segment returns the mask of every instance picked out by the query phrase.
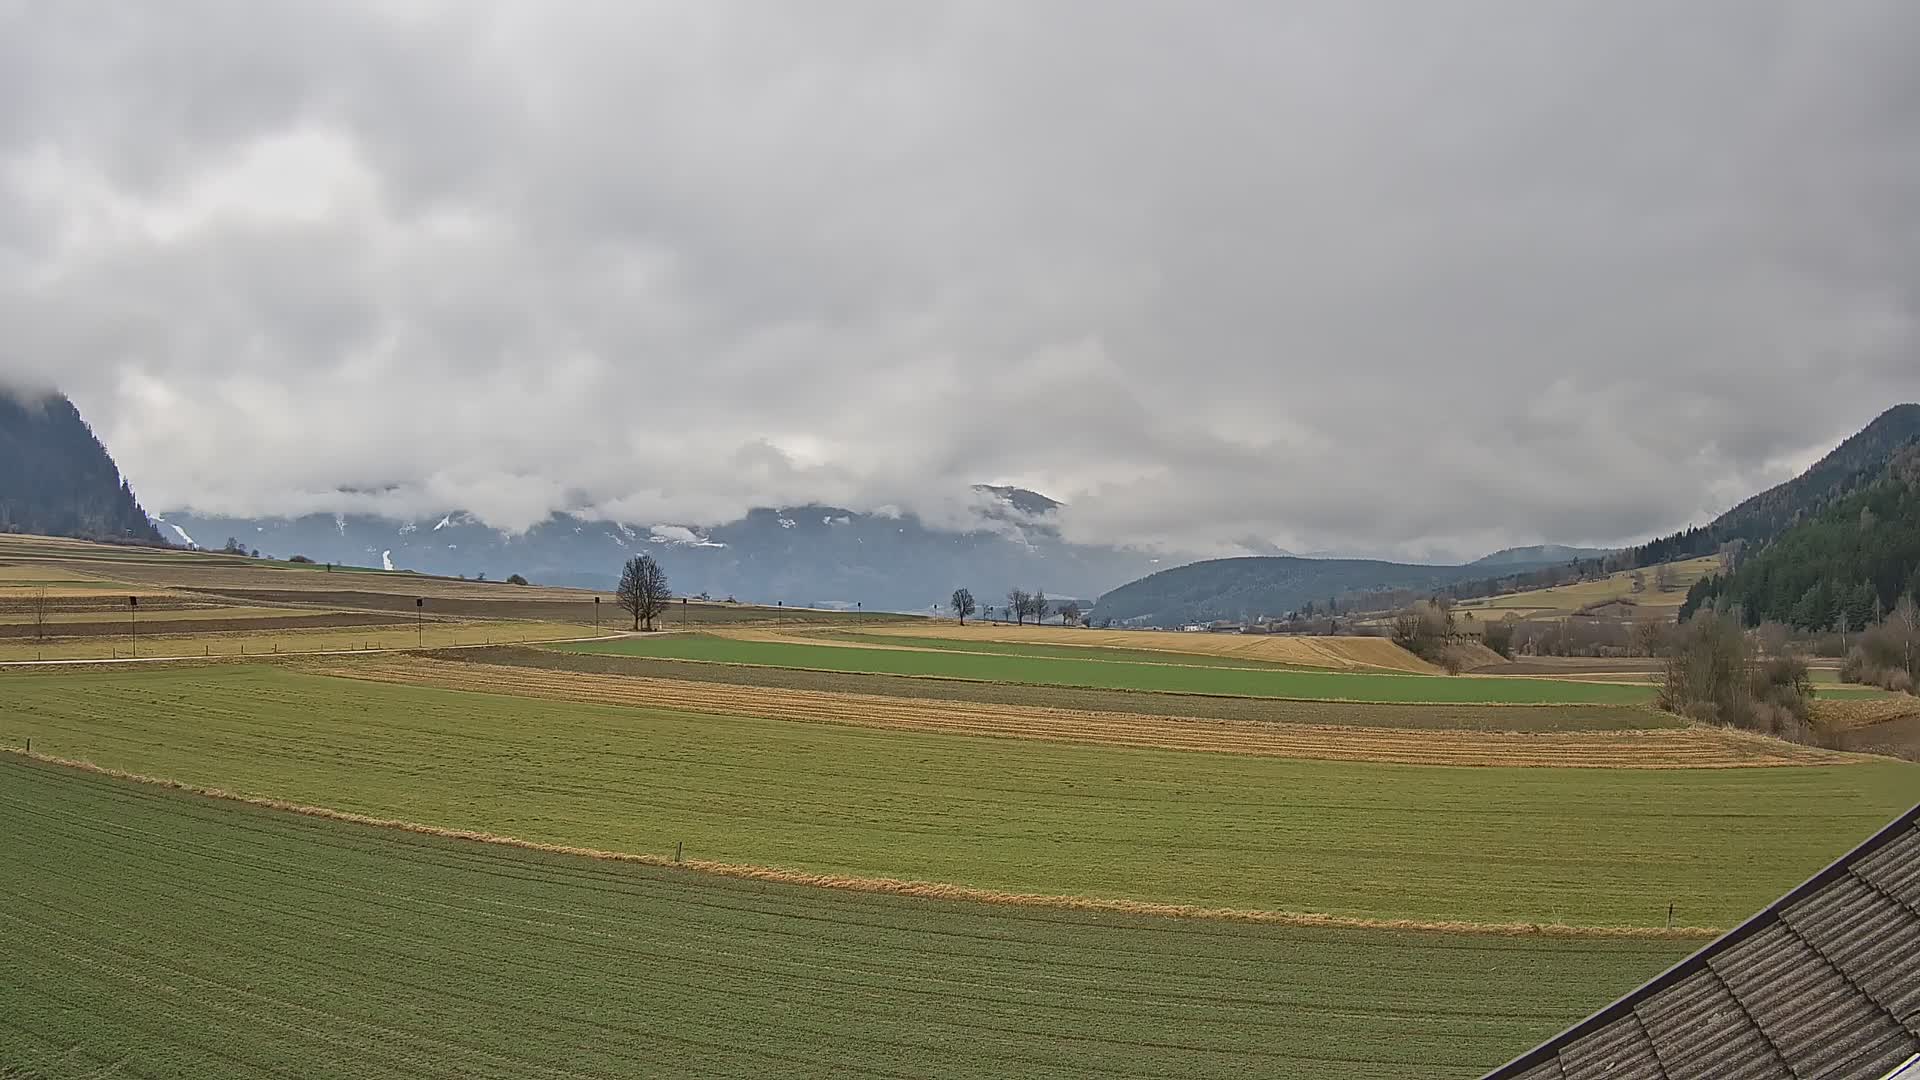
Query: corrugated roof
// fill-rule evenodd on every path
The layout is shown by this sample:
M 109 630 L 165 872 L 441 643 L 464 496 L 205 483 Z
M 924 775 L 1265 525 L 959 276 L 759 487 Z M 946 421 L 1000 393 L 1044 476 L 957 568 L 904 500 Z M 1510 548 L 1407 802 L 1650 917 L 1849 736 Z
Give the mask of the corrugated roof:
M 1891 1080 L 1905 1080 L 1920 1046 L 1920 805 L 1751 919 L 1583 1022 L 1486 1076 L 1486 1080 Z

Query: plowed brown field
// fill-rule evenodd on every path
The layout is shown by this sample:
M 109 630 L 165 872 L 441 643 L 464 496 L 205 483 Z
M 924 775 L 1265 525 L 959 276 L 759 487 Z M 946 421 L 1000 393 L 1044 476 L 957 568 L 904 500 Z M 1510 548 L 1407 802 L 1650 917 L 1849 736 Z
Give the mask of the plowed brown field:
M 973 704 L 961 707 L 927 700 L 745 686 L 628 676 L 588 675 L 409 657 L 329 660 L 309 669 L 334 676 L 595 703 L 868 727 L 1136 747 L 1312 759 L 1413 764 L 1644 768 L 1713 768 L 1849 762 L 1856 758 L 1741 733 L 1701 728 L 1606 732 L 1528 733 L 1424 730 L 1270 723 Z

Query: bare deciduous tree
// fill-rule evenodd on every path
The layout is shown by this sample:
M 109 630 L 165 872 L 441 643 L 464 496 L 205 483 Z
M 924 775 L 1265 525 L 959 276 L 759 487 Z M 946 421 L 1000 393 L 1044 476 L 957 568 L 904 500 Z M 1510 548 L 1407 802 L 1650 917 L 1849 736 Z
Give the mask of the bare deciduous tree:
M 47 621 L 47 600 L 45 587 L 41 586 L 36 589 L 32 602 L 31 611 L 36 640 L 44 640 Z
M 1037 625 L 1043 622 L 1050 610 L 1050 603 L 1043 590 L 1036 590 L 1029 596 L 1029 613 Z
M 959 619 L 960 625 L 964 626 L 966 618 L 974 613 L 978 609 L 975 600 L 969 589 L 962 587 L 953 591 L 950 600 L 950 606 Z
M 643 619 L 647 630 L 653 630 L 653 620 L 663 612 L 672 596 L 665 573 L 650 555 L 638 555 L 629 559 L 624 565 L 617 591 L 617 599 L 621 607 L 633 616 L 633 629 L 640 630 Z
M 1062 621 L 1062 625 L 1071 625 L 1076 624 L 1080 621 L 1082 614 L 1080 606 L 1074 601 L 1068 601 L 1059 607 L 1058 612 Z
M 1016 619 L 1017 624 L 1023 624 L 1026 616 L 1031 608 L 1031 598 L 1023 589 L 1015 588 L 1007 593 L 1008 605 L 1008 611 L 1013 614 Z

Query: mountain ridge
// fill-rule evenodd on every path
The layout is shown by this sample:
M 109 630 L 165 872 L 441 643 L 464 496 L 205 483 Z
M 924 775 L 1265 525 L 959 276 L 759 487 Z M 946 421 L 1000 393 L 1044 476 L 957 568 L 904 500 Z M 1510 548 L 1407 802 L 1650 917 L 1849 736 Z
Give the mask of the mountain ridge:
M 623 560 L 643 550 L 660 560 L 677 592 L 764 602 L 917 611 L 944 604 L 953 589 L 964 585 L 989 604 L 1014 586 L 1090 601 L 1112 585 L 1150 571 L 1165 555 L 1126 547 L 1069 543 L 1049 517 L 1064 504 L 1036 492 L 1005 486 L 977 485 L 992 498 L 976 507 L 970 527 L 950 529 L 933 526 L 912 513 L 861 512 L 822 503 L 757 508 L 719 525 L 643 524 L 556 512 L 522 533 L 505 533 L 464 512 L 450 511 L 405 519 L 366 515 L 311 514 L 292 518 L 242 518 L 169 511 L 156 518 L 170 533 L 201 546 L 218 548 L 231 535 L 247 547 L 326 561 L 500 578 L 515 572 L 545 584 L 611 588 Z
M 109 452 L 69 399 L 57 393 L 25 398 L 0 389 L 0 459 L 7 467 L 0 470 L 0 532 L 15 532 L 145 544 L 164 544 Z

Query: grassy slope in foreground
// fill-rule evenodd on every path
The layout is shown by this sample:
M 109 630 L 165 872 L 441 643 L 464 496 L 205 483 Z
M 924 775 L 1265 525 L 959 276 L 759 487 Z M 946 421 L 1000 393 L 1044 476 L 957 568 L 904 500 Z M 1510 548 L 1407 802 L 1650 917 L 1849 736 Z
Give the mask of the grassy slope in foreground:
M 1174 662 L 1149 663 L 851 647 L 734 639 L 692 634 L 672 634 L 558 646 L 569 650 L 851 672 L 928 676 L 1051 685 L 1283 698 L 1389 702 L 1642 703 L 1652 699 L 1651 686 L 1569 682 L 1541 679 L 1503 679 L 1184 666 Z
M 0 1060 L 28 1075 L 103 1075 L 127 1065 L 146 1077 L 884 1076 L 1375 1077 L 1472 1077 L 1660 969 L 1692 946 L 1676 941 L 1603 941 L 1301 929 L 915 900 L 788 886 L 464 842 L 263 810 L 0 756 L 0 932 L 9 943 L 7 977 L 0 981 Z
M 1920 796 L 1920 769 L 1901 763 L 1694 771 L 1410 767 L 1117 748 L 878 730 L 547 701 L 301 675 L 270 668 L 209 667 L 192 670 L 11 675 L 0 679 L 0 745 L 32 736 L 37 751 L 187 782 L 390 818 L 617 851 L 668 853 L 682 840 L 690 857 L 852 875 L 954 882 L 988 889 L 1427 920 L 1564 922 L 1581 925 L 1660 925 L 1672 900 L 1682 924 L 1731 926 L 1868 834 Z

